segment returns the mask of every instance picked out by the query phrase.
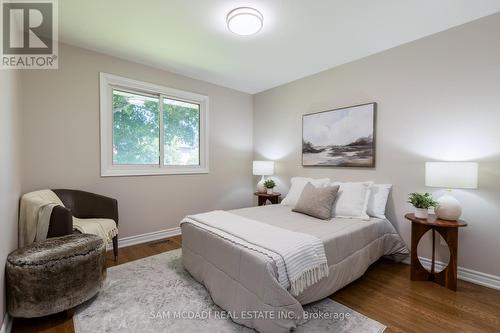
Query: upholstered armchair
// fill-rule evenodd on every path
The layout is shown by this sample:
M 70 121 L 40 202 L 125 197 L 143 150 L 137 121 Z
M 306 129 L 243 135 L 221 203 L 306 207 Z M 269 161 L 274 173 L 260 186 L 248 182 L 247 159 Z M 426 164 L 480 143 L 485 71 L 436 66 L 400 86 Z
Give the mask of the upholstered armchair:
M 114 220 L 118 227 L 118 203 L 116 199 L 84 191 L 64 189 L 54 189 L 53 191 L 59 198 L 66 207 L 58 206 L 54 207 L 52 213 L 49 224 L 49 228 L 47 236 L 49 238 L 67 235 L 73 233 L 73 216 L 80 219 L 93 218 L 104 218 Z M 118 235 L 113 238 L 114 259 L 117 260 L 118 252 Z

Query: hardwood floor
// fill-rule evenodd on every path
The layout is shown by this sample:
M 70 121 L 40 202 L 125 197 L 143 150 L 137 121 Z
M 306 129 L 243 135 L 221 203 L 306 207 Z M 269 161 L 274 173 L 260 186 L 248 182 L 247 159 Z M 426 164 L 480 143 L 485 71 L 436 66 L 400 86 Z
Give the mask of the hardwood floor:
M 405 332 L 425 333 L 454 332 L 500 332 L 500 292 L 459 280 L 457 293 L 430 282 L 413 282 L 409 280 L 409 266 L 382 259 L 370 267 L 364 276 L 331 296 L 331 298 L 387 326 L 386 333 Z M 15 319 L 12 330 L 13 333 L 33 332 L 60 333 L 70 333 L 74 332 L 72 319 L 63 314 L 58 314 L 52 316 L 36 319 Z M 109 267 L 175 249 L 181 247 L 182 241 L 180 236 L 161 241 L 134 246 L 120 249 L 120 255 L 117 264 L 113 261 L 111 253 L 108 253 L 108 262 Z
M 333 299 L 387 326 L 386 333 L 401 332 L 430 332 L 434 333 L 447 332 L 500 332 L 500 292 L 495 290 L 459 280 L 457 293 L 432 282 L 419 282 L 409 281 L 410 265 L 398 264 L 388 260 L 381 259 L 369 268 L 364 276 L 333 295 Z

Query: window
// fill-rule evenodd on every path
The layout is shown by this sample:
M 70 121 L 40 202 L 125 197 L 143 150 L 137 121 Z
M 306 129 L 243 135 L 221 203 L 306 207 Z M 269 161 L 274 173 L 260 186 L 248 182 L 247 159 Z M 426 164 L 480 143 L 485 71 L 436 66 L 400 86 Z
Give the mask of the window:
M 193 93 L 159 86 L 101 73 L 100 78 L 101 126 L 101 176 L 110 176 L 204 173 L 208 173 L 208 148 L 207 141 L 208 97 Z

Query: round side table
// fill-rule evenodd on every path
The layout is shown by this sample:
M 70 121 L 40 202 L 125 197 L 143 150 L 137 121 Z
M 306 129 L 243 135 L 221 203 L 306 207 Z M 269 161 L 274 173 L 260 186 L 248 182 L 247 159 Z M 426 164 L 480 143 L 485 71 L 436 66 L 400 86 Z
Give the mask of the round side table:
M 258 197 L 258 206 L 262 206 L 266 204 L 267 200 L 268 200 L 273 204 L 277 204 L 278 202 L 278 200 L 281 194 L 277 192 L 275 192 L 271 194 L 255 192 L 254 195 Z
M 429 215 L 428 219 L 418 219 L 413 213 L 404 215 L 412 223 L 411 240 L 411 280 L 418 281 L 433 281 L 445 287 L 455 291 L 457 290 L 457 272 L 458 228 L 467 226 L 467 222 L 460 220 L 454 221 L 450 221 L 439 219 L 434 215 Z M 429 230 L 432 230 L 432 260 L 430 273 L 423 267 L 418 258 L 417 251 L 418 244 L 422 236 Z M 450 254 L 449 262 L 446 268 L 440 272 L 435 273 L 435 233 L 436 231 L 444 238 L 448 246 Z

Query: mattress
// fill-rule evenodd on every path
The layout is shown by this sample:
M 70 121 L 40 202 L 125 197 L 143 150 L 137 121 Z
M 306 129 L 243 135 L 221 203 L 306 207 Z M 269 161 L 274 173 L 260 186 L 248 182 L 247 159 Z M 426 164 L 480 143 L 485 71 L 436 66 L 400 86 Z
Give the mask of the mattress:
M 291 211 L 292 207 L 284 205 L 270 205 L 233 210 L 229 212 L 254 220 L 282 228 L 315 236 L 323 242 L 329 266 L 329 275 L 306 289 L 297 296 L 293 296 L 278 283 L 276 265 L 267 256 L 229 241 L 192 223 L 181 224 L 182 233 L 183 263 L 188 272 L 198 281 L 206 287 L 215 303 L 233 315 L 233 321 L 262 332 L 288 332 L 300 322 L 303 310 L 302 305 L 323 299 L 363 275 L 370 265 L 384 255 L 408 255 L 408 249 L 389 221 L 375 218 L 368 220 L 337 218 L 326 221 Z

